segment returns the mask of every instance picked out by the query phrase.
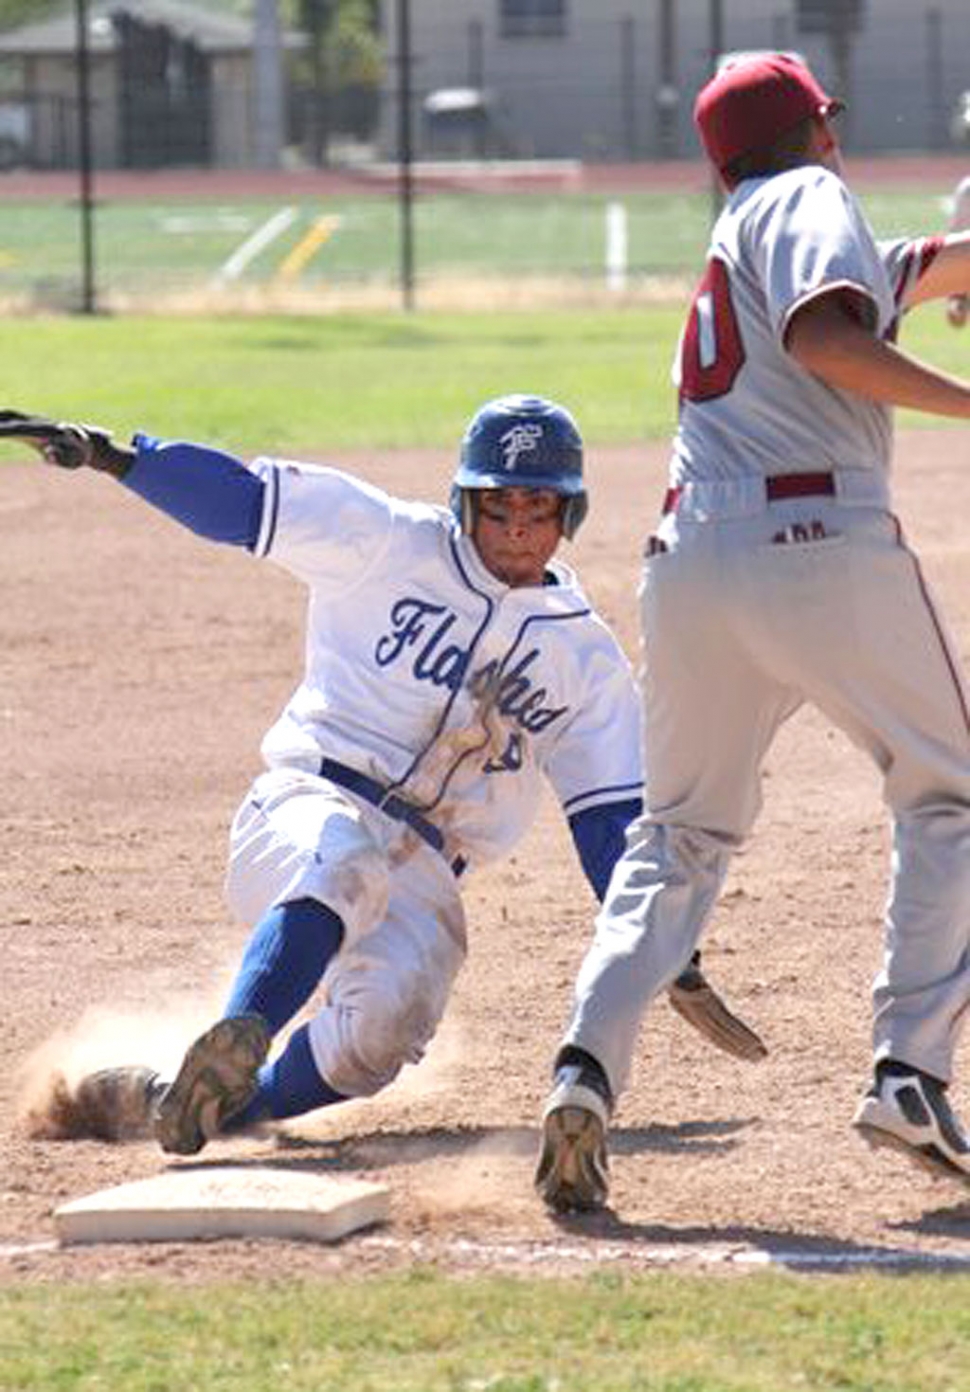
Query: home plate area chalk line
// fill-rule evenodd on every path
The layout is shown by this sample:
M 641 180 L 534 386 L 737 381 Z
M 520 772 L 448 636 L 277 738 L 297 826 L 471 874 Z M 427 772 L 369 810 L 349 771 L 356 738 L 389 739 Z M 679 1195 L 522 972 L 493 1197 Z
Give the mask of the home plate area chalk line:
M 152 1177 L 112 1187 L 65 1203 L 54 1210 L 54 1228 L 60 1244 L 154 1241 L 176 1242 L 227 1237 L 295 1238 L 333 1243 L 355 1231 L 386 1221 L 389 1213 L 389 1190 L 381 1184 L 274 1169 L 182 1166 Z

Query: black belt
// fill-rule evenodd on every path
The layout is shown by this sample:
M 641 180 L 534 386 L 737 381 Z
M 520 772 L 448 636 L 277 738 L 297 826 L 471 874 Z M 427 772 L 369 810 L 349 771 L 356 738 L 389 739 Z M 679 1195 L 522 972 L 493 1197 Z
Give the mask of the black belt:
M 764 481 L 767 502 L 810 496 L 833 496 L 837 493 L 834 473 L 824 471 L 783 474 L 766 477 Z M 684 490 L 676 486 L 668 489 L 664 498 L 662 512 L 666 514 L 675 511 Z
M 410 802 L 390 790 L 374 778 L 333 759 L 323 757 L 319 771 L 321 776 L 358 795 L 394 820 L 406 823 L 430 846 L 440 854 L 444 851 L 445 840 L 442 831 Z M 464 857 L 457 855 L 451 863 L 451 868 L 456 877 L 461 875 L 467 863 Z

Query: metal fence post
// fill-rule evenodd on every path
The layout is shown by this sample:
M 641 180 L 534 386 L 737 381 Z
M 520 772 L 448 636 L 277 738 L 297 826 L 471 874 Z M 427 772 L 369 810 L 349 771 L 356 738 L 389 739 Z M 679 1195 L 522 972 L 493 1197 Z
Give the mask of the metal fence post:
M 411 90 L 412 55 L 410 17 L 410 0 L 397 0 L 398 62 L 399 192 L 401 231 L 401 286 L 404 309 L 411 310 L 414 306 L 413 165 Z
M 723 0 L 710 0 L 709 21 L 710 78 L 717 73 L 719 59 L 724 51 L 724 23 Z M 711 172 L 711 221 L 715 222 L 723 206 L 723 191 L 716 171 L 712 167 Z
M 284 125 L 284 94 L 282 60 L 282 44 L 278 0 L 256 0 L 254 16 L 253 47 L 255 113 L 254 152 L 257 166 L 264 169 L 276 169 L 280 167 L 282 150 L 285 142 Z
M 81 232 L 82 284 L 81 312 L 87 314 L 96 313 L 94 261 L 94 227 L 93 164 L 91 134 L 90 72 L 88 36 L 88 11 L 87 0 L 76 0 L 75 7 L 76 31 L 76 70 L 78 117 L 78 147 L 80 228 Z

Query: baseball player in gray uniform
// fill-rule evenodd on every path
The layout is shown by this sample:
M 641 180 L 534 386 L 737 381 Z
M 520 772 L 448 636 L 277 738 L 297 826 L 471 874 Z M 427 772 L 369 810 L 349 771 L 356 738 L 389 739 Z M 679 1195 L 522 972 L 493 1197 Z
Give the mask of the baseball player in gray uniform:
M 587 510 L 581 435 L 567 410 L 543 398 L 516 395 L 487 402 L 467 427 L 449 509 L 397 499 L 340 470 L 263 457 L 250 466 L 215 449 L 138 434 L 129 448 L 116 445 L 105 431 L 0 412 L 0 434 L 31 440 L 55 465 L 98 467 L 203 537 L 241 546 L 286 568 L 308 587 L 306 666 L 301 682 L 262 744 L 265 767 L 245 797 L 231 829 L 226 897 L 251 934 L 222 1017 L 192 1045 L 171 1084 L 146 1067 L 108 1069 L 81 1082 L 69 1134 L 131 1137 L 151 1127 L 166 1152 L 195 1154 L 212 1136 L 377 1092 L 420 1056 L 435 1032 L 467 947 L 460 886 L 467 871 L 506 854 L 529 829 L 546 778 L 567 817 L 583 867 L 598 897 L 605 891 L 628 824 L 641 806 L 640 707 L 629 662 L 567 566 L 554 557 L 561 539 L 574 536 Z M 708 986 L 695 961 L 675 986 L 673 998 L 688 1018 L 724 1048 L 755 1058 L 764 1048 Z M 270 1060 L 270 1043 L 323 986 L 322 1004 Z
M 778 728 L 805 700 L 813 703 L 876 761 L 892 820 L 893 850 L 883 966 L 874 984 L 874 1076 L 853 1123 L 873 1144 L 893 1146 L 942 1175 L 970 1183 L 970 1145 L 946 1097 L 959 1029 L 970 1002 L 970 727 L 967 694 L 952 644 L 889 501 L 892 404 L 970 419 L 970 385 L 919 363 L 894 345 L 902 313 L 915 304 L 970 289 L 970 233 L 877 243 L 842 178 L 833 102 L 804 65 L 783 56 L 749 56 L 712 78 L 696 99 L 695 118 L 704 147 L 728 191 L 675 361 L 681 409 L 661 521 L 646 546 L 640 593 L 645 719 L 645 809 L 630 830 L 576 983 L 575 1001 L 545 1113 L 536 1185 L 554 1208 L 593 1208 L 607 1200 L 606 1132 L 613 1105 L 625 1085 L 642 1012 L 691 957 L 717 898 L 732 854 L 745 839 L 759 811 L 761 766 Z

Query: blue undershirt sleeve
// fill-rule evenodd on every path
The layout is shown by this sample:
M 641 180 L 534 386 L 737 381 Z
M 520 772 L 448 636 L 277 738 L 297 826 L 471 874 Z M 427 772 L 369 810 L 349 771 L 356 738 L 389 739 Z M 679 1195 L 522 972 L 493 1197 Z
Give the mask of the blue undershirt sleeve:
M 258 537 L 262 513 L 264 482 L 235 457 L 218 450 L 186 442 L 168 442 L 138 433 L 132 443 L 137 452 L 135 460 L 122 481 L 124 486 L 199 535 L 215 541 L 254 549 Z
M 633 798 L 593 807 L 580 812 L 569 818 L 569 825 L 582 867 L 599 901 L 604 898 L 614 866 L 625 849 L 625 834 L 628 826 L 642 810 L 641 798 Z

